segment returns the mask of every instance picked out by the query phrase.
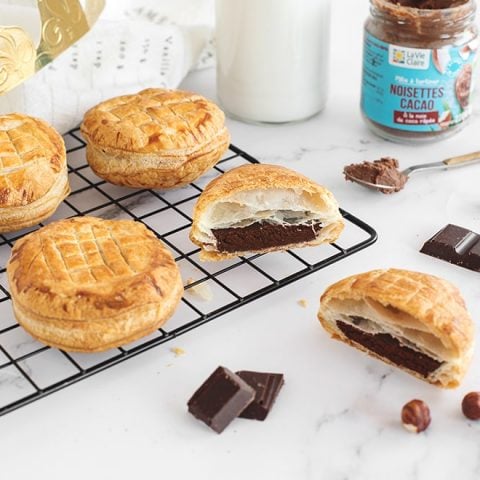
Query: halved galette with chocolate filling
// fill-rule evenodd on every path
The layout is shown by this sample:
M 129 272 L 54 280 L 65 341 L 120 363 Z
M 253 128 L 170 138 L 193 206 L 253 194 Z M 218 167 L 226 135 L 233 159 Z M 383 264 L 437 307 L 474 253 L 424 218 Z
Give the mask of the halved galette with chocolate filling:
M 432 384 L 447 388 L 453 388 L 459 385 L 469 365 L 473 352 L 474 326 L 458 289 L 443 279 L 429 275 L 410 271 L 392 269 L 373 271 L 349 277 L 327 288 L 321 298 L 318 319 L 331 336 L 401 369 Z
M 250 164 L 233 169 L 209 183 L 199 198 L 193 212 L 193 223 L 190 237 L 193 242 L 202 248 L 201 260 L 220 260 L 253 252 L 262 253 L 334 242 L 343 230 L 344 222 L 335 198 L 328 190 L 302 175 L 284 167 L 262 164 Z

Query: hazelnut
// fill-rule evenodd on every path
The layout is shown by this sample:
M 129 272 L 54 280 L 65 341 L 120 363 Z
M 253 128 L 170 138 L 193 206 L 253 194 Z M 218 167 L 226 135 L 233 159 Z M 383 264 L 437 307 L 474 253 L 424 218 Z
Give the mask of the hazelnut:
M 480 392 L 469 392 L 464 398 L 462 402 L 462 411 L 465 416 L 469 419 L 474 420 L 480 420 Z
M 418 399 L 414 399 L 406 404 L 402 409 L 401 417 L 403 426 L 408 430 L 415 433 L 419 433 L 427 429 L 431 420 L 430 411 L 426 403 Z

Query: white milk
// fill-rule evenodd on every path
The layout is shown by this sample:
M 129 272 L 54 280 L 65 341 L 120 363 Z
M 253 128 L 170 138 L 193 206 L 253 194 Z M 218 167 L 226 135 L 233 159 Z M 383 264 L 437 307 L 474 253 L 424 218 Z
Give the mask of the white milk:
M 217 40 L 217 83 L 218 95 L 223 108 L 229 113 L 244 120 L 263 122 L 286 122 L 299 120 L 312 116 L 324 107 L 327 95 L 327 74 L 329 43 L 330 0 L 216 0 Z

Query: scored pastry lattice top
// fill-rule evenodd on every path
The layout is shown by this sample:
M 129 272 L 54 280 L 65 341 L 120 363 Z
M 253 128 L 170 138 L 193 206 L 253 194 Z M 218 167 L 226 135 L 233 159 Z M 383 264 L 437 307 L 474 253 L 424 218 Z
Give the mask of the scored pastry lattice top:
M 224 114 L 216 105 L 199 95 L 188 92 L 159 89 L 147 89 L 136 94 L 117 97 L 101 103 L 87 112 L 81 127 L 82 133 L 96 146 L 137 153 L 158 153 L 163 151 L 170 156 L 183 156 L 197 150 L 217 137 L 225 134 Z
M 321 300 L 323 308 L 328 308 L 331 301 L 364 301 L 368 298 L 378 302 L 384 306 L 405 312 L 425 325 L 426 331 L 432 332 L 454 351 L 463 352 L 469 349 L 473 343 L 474 326 L 466 307 L 465 303 L 458 289 L 447 281 L 431 275 L 399 269 L 377 270 L 348 277 L 329 287 L 323 295 Z
M 75 318 L 75 312 L 87 309 L 95 315 L 94 311 L 117 310 L 158 301 L 181 283 L 177 267 L 172 256 L 160 241 L 141 223 L 126 220 L 112 221 L 89 217 L 78 217 L 53 223 L 21 239 L 15 244 L 8 267 L 9 281 L 17 301 L 24 305 L 33 305 L 36 310 L 44 308 L 49 316 L 65 317 L 71 315 Z M 60 315 L 55 315 L 56 309 Z
M 53 186 L 66 167 L 66 154 L 63 139 L 55 130 L 42 120 L 15 113 L 0 116 L 0 208 L 15 207 L 29 204 L 43 197 Z

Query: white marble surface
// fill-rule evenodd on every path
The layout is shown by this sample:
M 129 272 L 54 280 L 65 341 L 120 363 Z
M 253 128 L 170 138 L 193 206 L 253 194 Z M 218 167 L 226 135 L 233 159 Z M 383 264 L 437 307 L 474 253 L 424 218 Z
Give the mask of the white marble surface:
M 480 390 L 480 357 L 477 353 L 463 385 L 455 391 L 441 391 L 329 339 L 315 319 L 319 296 L 327 285 L 349 274 L 390 266 L 420 270 L 442 276 L 459 285 L 476 321 L 480 310 L 480 275 L 419 254 L 418 250 L 424 240 L 450 221 L 480 232 L 480 165 L 445 173 L 434 173 L 413 178 L 403 193 L 386 197 L 345 182 L 340 173 L 344 164 L 389 154 L 400 159 L 402 167 L 479 149 L 480 108 L 468 128 L 453 138 L 428 146 L 405 146 L 388 143 L 372 136 L 361 121 L 358 109 L 359 97 L 362 23 L 367 11 L 366 1 L 348 0 L 334 3 L 332 85 L 328 107 L 321 115 L 305 123 L 273 127 L 260 127 L 229 121 L 234 142 L 265 162 L 278 163 L 297 169 L 331 188 L 343 207 L 374 225 L 381 237 L 375 246 L 217 320 L 178 339 L 19 410 L 0 418 L 0 479 L 116 479 L 147 478 L 244 479 L 391 479 L 478 479 L 480 475 L 480 423 L 468 422 L 460 413 L 460 400 L 469 390 Z M 268 419 L 264 423 L 238 419 L 221 436 L 213 433 L 186 413 L 186 401 L 198 385 L 219 363 L 230 368 L 285 372 L 286 384 Z M 409 434 L 400 426 L 399 417 L 402 404 L 413 398 L 422 398 L 432 407 L 432 426 L 422 435 Z M 215 98 L 213 70 L 188 77 L 185 86 Z M 175 345 L 187 352 L 178 358 L 169 350 Z M 306 309 L 297 304 L 299 298 L 309 301 Z M 22 388 L 13 382 L 10 389 Z

